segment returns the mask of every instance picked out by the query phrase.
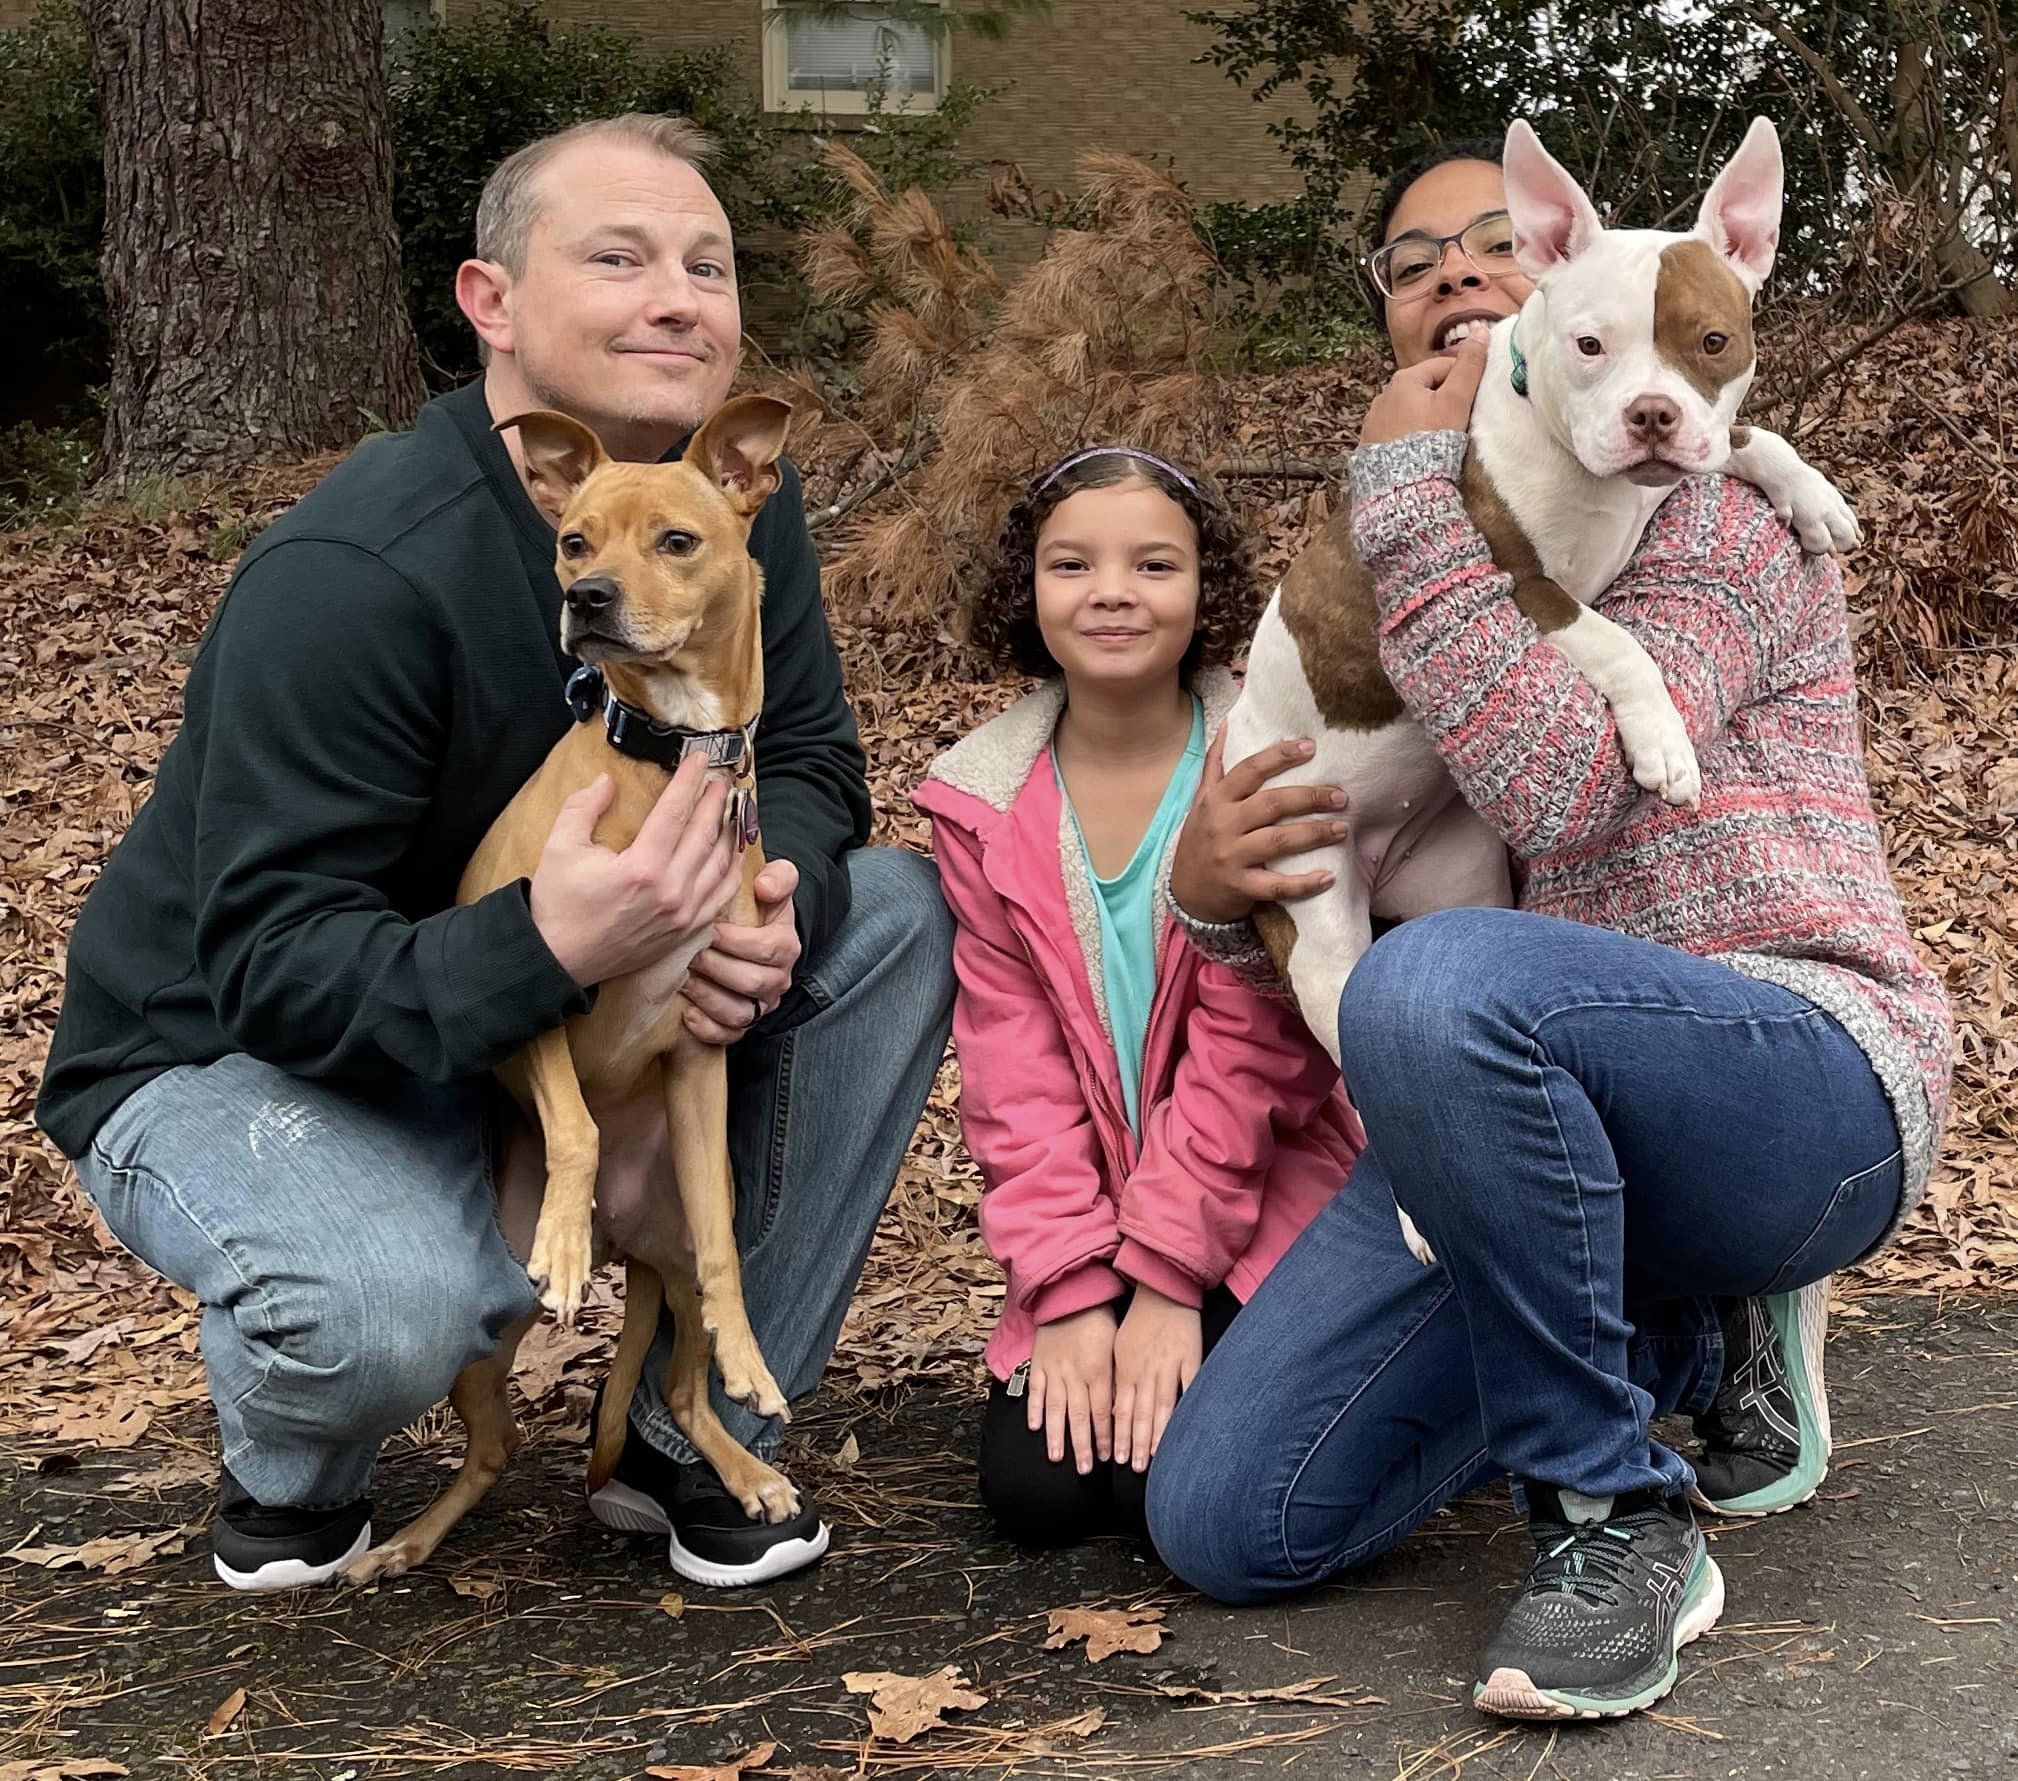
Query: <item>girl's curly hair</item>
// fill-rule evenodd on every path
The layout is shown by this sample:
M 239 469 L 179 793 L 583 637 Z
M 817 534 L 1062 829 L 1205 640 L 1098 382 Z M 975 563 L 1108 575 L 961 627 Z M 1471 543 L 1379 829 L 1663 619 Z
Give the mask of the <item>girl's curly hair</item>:
M 964 641 L 1001 667 L 1040 678 L 1057 673 L 1058 665 L 1043 642 L 1036 614 L 1035 583 L 1036 545 L 1045 521 L 1071 494 L 1133 482 L 1156 488 L 1177 504 L 1193 523 L 1199 550 L 1199 602 L 1194 634 L 1179 669 L 1187 681 L 1198 668 L 1228 663 L 1252 629 L 1255 605 L 1254 543 L 1211 479 L 1189 470 L 1190 488 L 1159 464 L 1117 449 L 1090 455 L 1060 472 L 1042 472 L 1008 513 L 985 575 L 962 603 L 958 630 Z

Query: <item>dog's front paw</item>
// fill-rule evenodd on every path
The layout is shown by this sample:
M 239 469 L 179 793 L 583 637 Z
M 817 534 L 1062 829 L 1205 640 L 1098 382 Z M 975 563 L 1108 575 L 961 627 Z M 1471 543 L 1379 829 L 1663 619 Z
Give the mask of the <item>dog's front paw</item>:
M 716 1363 L 726 1396 L 754 1414 L 790 1421 L 789 1405 L 770 1372 L 752 1336 L 741 1332 L 734 1336 L 711 1329 Z
M 540 1297 L 540 1303 L 565 1328 L 571 1329 L 585 1303 L 592 1266 L 592 1234 L 587 1222 L 551 1220 L 543 1217 L 537 1226 L 527 1272 Z
M 1805 465 L 1789 490 L 1774 502 L 1776 514 L 1795 534 L 1810 554 L 1848 551 L 1861 542 L 1861 530 L 1853 510 L 1834 484 L 1819 472 Z
M 1614 708 L 1621 741 L 1635 782 L 1670 805 L 1695 809 L 1700 806 L 1701 780 L 1698 758 L 1679 715 L 1664 694 L 1658 704 L 1641 709 L 1622 705 Z
M 1436 1256 L 1407 1213 L 1397 1206 L 1397 1214 L 1406 1246 L 1418 1262 L 1426 1267 L 1436 1265 Z

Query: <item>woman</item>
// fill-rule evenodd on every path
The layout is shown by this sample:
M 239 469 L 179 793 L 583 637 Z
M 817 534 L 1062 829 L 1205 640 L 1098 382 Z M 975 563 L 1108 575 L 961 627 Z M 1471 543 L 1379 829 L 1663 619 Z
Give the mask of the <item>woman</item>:
M 1951 1025 L 1939 986 L 1912 950 L 1864 785 L 1841 576 L 1830 559 L 1804 557 L 1754 489 L 1723 478 L 1677 488 L 1603 603 L 1660 665 L 1705 769 L 1703 809 L 1675 813 L 1632 785 L 1605 705 L 1515 609 L 1457 489 L 1484 341 L 1440 352 L 1458 321 L 1513 314 L 1530 294 L 1505 244 L 1496 146 L 1448 149 L 1392 186 L 1368 264 L 1400 369 L 1369 411 L 1353 470 L 1355 538 L 1377 581 L 1384 667 L 1470 800 L 1518 856 L 1521 908 L 1430 914 L 1384 934 L 1350 977 L 1338 1016 L 1345 1078 L 1368 1136 L 1354 1173 L 1257 1292 L 1177 1409 L 1150 1485 L 1151 1533 L 1173 1570 L 1222 1600 L 1256 1601 L 1321 1580 L 1383 1551 L 1450 1496 L 1500 1471 L 1517 1479 L 1537 1546 L 1533 1569 L 1480 1666 L 1473 1699 L 1486 1710 L 1527 1717 L 1614 1715 L 1646 1706 L 1674 1685 L 1677 1650 L 1716 1620 L 1723 1588 L 1689 1508 L 1690 1493 L 1754 1513 L 1810 1495 L 1824 1442 L 1818 1368 L 1790 1339 L 1792 1294 L 1881 1244 L 1922 1191 L 1947 1096 Z M 1266 866 L 1290 848 L 1267 825 L 1318 808 L 1306 793 L 1259 789 L 1287 760 L 1276 752 L 1207 781 L 1173 863 L 1172 896 L 1202 947 L 1237 948 L 1255 900 L 1292 893 Z M 1648 1437 L 1651 1416 L 1686 1411 L 1721 1449 L 1714 1480 Z M 1495 687 L 1453 719 L 1449 666 L 1461 660 Z M 1398 1202 L 1440 1259 L 1423 1269 L 1402 1245 Z

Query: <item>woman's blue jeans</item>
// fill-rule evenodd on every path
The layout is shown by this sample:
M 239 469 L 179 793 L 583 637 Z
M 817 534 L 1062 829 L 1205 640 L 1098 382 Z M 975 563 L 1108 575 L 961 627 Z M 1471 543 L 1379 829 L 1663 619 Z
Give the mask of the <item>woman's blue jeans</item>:
M 1723 1348 L 1711 1298 L 1789 1291 L 1859 1259 L 1882 1238 L 1898 1208 L 1903 1171 L 1895 1118 L 1865 1055 L 1834 1020 L 1798 996 L 1712 961 L 1611 931 L 1517 911 L 1461 909 L 1415 919 L 1385 935 L 1354 969 L 1339 1010 L 1344 1075 L 1370 1139 L 1347 1184 L 1280 1262 L 1208 1359 L 1173 1418 L 1149 1478 L 1150 1532 L 1173 1571 L 1219 1600 L 1246 1603 L 1307 1586 L 1382 1552 L 1453 1495 L 1500 1472 L 1600 1495 L 1688 1486 L 1687 1462 L 1648 1437 L 1651 1416 L 1704 1409 L 1719 1385 Z M 1406 1208 L 1439 1260 L 1425 1269 L 1402 1244 L 1395 1204 Z

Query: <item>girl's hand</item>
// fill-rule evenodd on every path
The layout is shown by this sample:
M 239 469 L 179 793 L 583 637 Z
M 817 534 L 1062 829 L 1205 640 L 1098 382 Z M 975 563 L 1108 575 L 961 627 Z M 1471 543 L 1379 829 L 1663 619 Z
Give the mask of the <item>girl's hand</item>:
M 1116 1323 L 1111 1307 L 1102 1304 L 1038 1328 L 1029 1369 L 1028 1429 L 1046 1431 L 1048 1458 L 1054 1463 L 1063 1462 L 1068 1425 L 1077 1471 L 1090 1473 L 1095 1457 L 1104 1462 L 1110 1459 L 1113 1439 L 1111 1414 Z
M 1202 1359 L 1201 1312 L 1139 1284 L 1114 1341 L 1114 1464 L 1131 1465 L 1138 1474 L 1147 1470 L 1179 1396 L 1194 1379 Z
M 1263 749 L 1228 772 L 1223 771 L 1224 728 L 1206 752 L 1198 795 L 1184 823 L 1172 861 L 1170 892 L 1180 908 L 1200 921 L 1229 922 L 1247 917 L 1258 903 L 1290 901 L 1318 893 L 1333 884 L 1334 874 L 1322 870 L 1291 876 L 1271 870 L 1274 859 L 1343 841 L 1350 830 L 1333 815 L 1313 819 L 1314 813 L 1342 811 L 1346 794 L 1329 785 L 1300 785 L 1268 789 L 1269 779 L 1311 758 L 1314 746 L 1307 740 L 1286 741 Z
M 1371 405 L 1362 427 L 1359 444 L 1365 446 L 1398 439 L 1418 432 L 1448 430 L 1466 431 L 1487 361 L 1487 333 L 1481 329 L 1462 341 L 1454 355 L 1444 354 L 1397 371 Z

